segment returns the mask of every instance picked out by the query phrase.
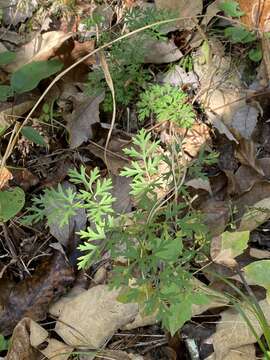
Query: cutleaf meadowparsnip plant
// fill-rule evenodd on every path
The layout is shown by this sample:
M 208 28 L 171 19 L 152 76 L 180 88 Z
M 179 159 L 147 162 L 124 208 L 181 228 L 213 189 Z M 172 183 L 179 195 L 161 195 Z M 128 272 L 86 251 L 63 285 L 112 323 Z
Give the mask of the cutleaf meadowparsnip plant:
M 119 300 L 141 303 L 146 314 L 156 312 L 164 327 L 174 334 L 192 315 L 192 304 L 200 304 L 208 301 L 206 294 L 197 288 L 192 273 L 192 264 L 196 263 L 197 256 L 202 253 L 208 239 L 207 231 L 200 213 L 192 209 L 187 189 L 183 182 L 190 169 L 178 165 L 179 154 L 172 145 L 166 154 L 158 141 L 151 141 L 151 135 L 143 129 L 133 138 L 133 145 L 124 152 L 131 158 L 130 165 L 124 168 L 120 175 L 131 179 L 130 192 L 136 207 L 130 214 L 116 214 L 113 208 L 114 199 L 111 194 L 112 182 L 110 178 L 102 178 L 97 168 L 87 174 L 84 167 L 69 172 L 70 181 L 77 186 L 79 192 L 64 190 L 60 185 L 57 190 L 47 188 L 43 195 L 35 199 L 26 220 L 37 222 L 45 217 L 49 225 L 53 217 L 61 214 L 62 224 L 80 208 L 84 208 L 87 212 L 89 223 L 88 229 L 78 232 L 83 242 L 79 247 L 83 255 L 78 258 L 78 268 L 83 269 L 88 268 L 101 258 L 103 254 L 110 254 L 113 264 L 111 286 L 121 288 Z M 166 195 L 159 197 L 159 191 L 165 186 L 167 190 Z M 167 164 L 167 171 L 161 172 L 159 167 L 163 164 Z M 213 157 L 204 156 L 205 162 L 214 162 Z
M 146 30 L 140 34 L 131 37 L 113 45 L 106 53 L 111 76 L 114 84 L 116 101 L 117 105 L 127 106 L 135 99 L 140 91 L 145 88 L 150 81 L 152 76 L 148 70 L 143 67 L 144 63 L 144 59 L 148 49 L 149 40 L 166 41 L 167 39 L 161 31 L 162 26 L 155 26 Z M 125 13 L 123 19 L 124 28 L 132 31 L 154 23 L 160 21 L 172 18 L 177 16 L 174 12 L 165 10 L 160 10 L 149 8 L 144 9 L 132 8 Z M 89 73 L 86 91 L 91 96 L 97 95 L 104 91 L 106 95 L 103 104 L 103 109 L 108 112 L 112 110 L 112 100 L 110 91 L 107 85 L 103 71 L 100 67 L 96 67 Z M 117 32 L 107 31 L 102 31 L 99 38 L 99 45 L 103 44 L 117 37 Z

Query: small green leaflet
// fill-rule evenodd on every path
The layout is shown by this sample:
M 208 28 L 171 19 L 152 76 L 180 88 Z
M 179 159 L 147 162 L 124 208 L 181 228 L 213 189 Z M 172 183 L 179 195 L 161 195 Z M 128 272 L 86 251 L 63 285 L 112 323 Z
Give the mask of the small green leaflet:
M 248 55 L 250 59 L 251 60 L 255 62 L 257 62 L 261 61 L 263 55 L 262 52 L 261 48 L 257 47 L 258 48 L 252 49 L 250 50 L 248 54 Z
M 7 85 L 0 85 L 0 101 L 6 101 L 9 97 L 13 96 L 13 91 L 12 87 L 11 87 Z
M 0 335 L 0 352 L 7 350 L 8 350 L 9 344 L 9 340 L 6 340 L 4 336 L 2 335 Z
M 11 62 L 15 60 L 16 56 L 16 54 L 12 52 L 8 51 L 6 51 L 1 53 L 0 54 L 0 66 L 3 65 L 9 64 Z
M 21 131 L 22 135 L 29 140 L 34 143 L 41 146 L 47 146 L 47 145 L 43 137 L 39 134 L 37 130 L 30 126 L 25 126 Z
M 179 296 L 179 300 L 176 304 L 172 304 L 169 310 L 169 316 L 167 321 L 169 330 L 172 337 L 184 324 L 188 321 L 192 318 L 192 305 L 195 304 L 199 305 L 202 304 L 206 304 L 209 302 L 209 298 L 205 294 L 194 292 L 195 293 L 190 293 L 183 297 Z
M 0 222 L 5 222 L 9 220 L 15 216 L 23 207 L 25 202 L 25 194 L 23 190 L 19 187 L 15 187 L 8 190 L 2 191 L 0 191 Z
M 233 43 L 240 43 L 244 44 L 252 42 L 256 40 L 256 35 L 253 33 L 247 30 L 243 27 L 227 27 L 224 31 L 224 35 Z
M 46 61 L 33 62 L 25 65 L 18 70 L 12 75 L 11 80 L 11 85 L 15 92 L 22 93 L 33 90 L 38 85 L 40 81 L 58 72 L 62 69 L 63 65 L 60 61 L 56 60 L 52 60 Z
M 240 10 L 239 5 L 237 1 L 232 0 L 230 1 L 226 1 L 220 4 L 219 6 L 220 10 L 222 10 L 225 14 L 227 16 L 235 17 L 239 17 L 245 15 L 245 13 L 244 12 Z

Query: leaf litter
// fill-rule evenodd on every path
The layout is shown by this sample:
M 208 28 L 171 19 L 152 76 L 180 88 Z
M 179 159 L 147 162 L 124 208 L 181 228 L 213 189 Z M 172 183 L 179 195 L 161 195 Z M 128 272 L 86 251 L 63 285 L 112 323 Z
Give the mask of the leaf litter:
M 82 64 L 65 75 L 35 112 L 28 128 L 34 129 L 31 125 L 39 121 L 39 142 L 29 138 L 21 147 L 17 146 L 7 165 L 0 168 L 0 218 L 5 222 L 1 236 L 1 279 L 7 290 L 1 297 L 0 333 L 8 337 L 12 335 L 6 360 L 37 359 L 43 354 L 46 358 L 69 359 L 71 352 L 93 350 L 100 352 L 97 358 L 156 360 L 159 349 L 170 359 L 180 359 L 190 353 L 189 348 L 175 351 L 168 343 L 155 312 L 147 317 L 138 303 L 119 303 L 117 292 L 106 285 L 114 266 L 108 253 L 102 254 L 102 263 L 83 274 L 91 279 L 90 286 L 74 286 L 80 273 L 76 267 L 78 232 L 85 229 L 87 222 L 85 209 L 79 209 L 63 229 L 56 222 L 46 227 L 42 223 L 32 228 L 23 227 L 24 236 L 37 240 L 37 252 L 25 255 L 18 230 L 23 213 L 24 193 L 18 201 L 18 186 L 26 192 L 26 200 L 46 186 L 56 186 L 66 179 L 67 169 L 85 164 L 88 173 L 96 166 L 101 169 L 102 177 L 113 174 L 113 195 L 116 199 L 114 208 L 118 214 L 132 213 L 137 203 L 129 193 L 130 181 L 119 174 L 131 161 L 123 149 L 130 149 L 131 139 L 141 126 L 136 114 L 136 101 L 116 108 L 117 123 L 110 131 L 111 109 L 107 88 L 98 89 L 98 78 L 95 84 L 99 93 L 85 95 L 83 84 L 100 59 L 87 55 L 98 46 L 93 37 L 87 37 L 85 29 L 95 36 L 104 16 L 104 27 L 121 26 L 121 9 L 99 7 L 90 20 L 83 22 L 85 9 L 89 10 L 84 1 L 61 1 L 48 11 L 34 1 L 29 2 L 23 12 L 14 3 L 25 3 L 10 0 L 4 10 L 0 33 L 2 44 L 0 55 L 10 50 L 15 54 L 13 60 L 1 65 L 1 86 L 11 82 L 16 92 L 28 92 L 22 95 L 9 93 L 7 99 L 1 103 L 0 114 L 1 148 L 6 149 L 12 136 L 13 126 L 24 119 L 53 77 L 54 71 L 49 70 L 32 85 L 12 75 L 15 71 L 36 61 L 57 61 L 64 70 L 82 58 Z M 209 244 L 211 259 L 202 258 L 200 271 L 206 278 L 209 260 L 236 272 L 240 257 L 249 252 L 253 260 L 243 270 L 250 286 L 258 285 L 267 290 L 269 285 L 257 278 L 249 279 L 247 269 L 256 268 L 256 261 L 269 259 L 270 246 L 260 247 L 260 242 L 249 244 L 255 229 L 260 236 L 269 230 L 269 154 L 265 142 L 258 135 L 267 122 L 269 102 L 255 92 L 241 65 L 234 60 L 235 53 L 241 57 L 244 45 L 233 45 L 229 53 L 222 36 L 216 36 L 213 18 L 224 9 L 238 12 L 237 3 L 231 0 L 227 6 L 220 0 L 212 2 L 172 0 L 155 0 L 157 9 L 171 10 L 187 18 L 162 29 L 163 41 L 145 36 L 140 47 L 146 49 L 143 59 L 143 68 L 149 70 L 151 82 L 168 83 L 185 90 L 196 111 L 196 123 L 188 130 L 178 127 L 155 126 L 153 122 L 143 124 L 152 131 L 153 137 L 161 138 L 163 147 L 170 146 L 173 135 L 184 138 L 181 151 L 191 163 L 200 156 L 202 149 L 218 149 L 220 138 L 231 151 L 222 155 L 230 165 L 226 168 L 220 163 L 205 168 L 205 178 L 198 178 L 195 174 L 183 183 L 196 194 L 189 201 L 191 206 L 200 210 L 209 229 Z M 210 338 L 202 337 L 200 344 L 213 345 L 212 354 L 206 358 L 212 360 L 255 359 L 258 354 L 257 339 L 239 313 L 231 308 L 224 310 L 229 301 L 222 299 L 213 291 L 210 303 L 193 306 L 192 314 L 195 326 L 202 323 L 200 317 L 219 314 L 220 318 Z M 268 31 L 268 5 L 260 9 L 257 2 L 239 1 L 239 8 L 245 12 L 240 21 L 250 28 L 258 26 L 261 31 L 258 41 L 264 51 L 270 42 L 262 34 Z M 265 50 L 263 62 L 251 75 L 253 83 L 264 83 L 270 68 Z M 124 84 L 123 97 L 127 98 L 130 84 L 135 85 L 137 98 L 147 84 L 129 77 Z M 260 324 L 252 312 L 247 309 L 247 316 L 259 338 L 263 333 Z M 258 300 L 268 322 L 270 311 L 267 299 Z M 219 26 L 228 23 L 236 27 L 230 15 L 225 19 L 215 19 Z M 160 201 L 170 195 L 165 187 L 157 197 Z M 139 4 L 135 1 L 124 1 L 124 6 L 131 9 Z M 24 26 L 29 26 L 32 17 L 34 31 L 25 31 Z M 56 321 L 52 328 L 43 322 L 52 318 Z M 61 156 L 69 161 L 66 170 L 60 166 L 63 162 Z M 95 283 L 95 275 L 100 270 L 104 274 Z M 55 238 L 62 244 L 61 253 L 55 245 Z M 95 358 L 95 354 L 83 354 L 80 358 Z M 48 145 L 43 147 L 44 134 L 48 134 Z M 44 248 L 40 241 L 45 232 L 47 236 Z M 57 11 L 63 14 L 59 24 L 56 20 Z M 113 84 L 117 85 L 117 78 L 110 74 Z M 38 22 L 44 15 L 46 20 L 41 26 Z M 181 36 L 191 39 L 181 44 Z M 159 168 L 161 172 L 169 171 L 167 166 Z M 72 185 L 75 192 L 81 191 L 80 187 Z M 22 150 L 28 140 L 28 151 Z M 140 336 L 146 336 L 141 347 Z M 51 328 L 59 335 L 50 334 Z M 203 281 L 198 287 L 206 287 Z M 107 145 L 106 158 L 103 151 Z

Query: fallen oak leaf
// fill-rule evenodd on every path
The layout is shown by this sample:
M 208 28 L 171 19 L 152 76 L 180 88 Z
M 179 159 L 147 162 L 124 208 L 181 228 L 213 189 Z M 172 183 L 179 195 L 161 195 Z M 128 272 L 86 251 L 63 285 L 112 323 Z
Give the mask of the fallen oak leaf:
M 79 146 L 84 142 L 93 139 L 93 132 L 92 125 L 100 122 L 99 115 L 99 105 L 104 99 L 105 94 L 103 93 L 97 96 L 91 97 L 81 103 L 77 104 L 75 110 L 73 110 L 72 114 L 68 116 L 68 130 L 70 134 L 70 147 L 75 148 Z

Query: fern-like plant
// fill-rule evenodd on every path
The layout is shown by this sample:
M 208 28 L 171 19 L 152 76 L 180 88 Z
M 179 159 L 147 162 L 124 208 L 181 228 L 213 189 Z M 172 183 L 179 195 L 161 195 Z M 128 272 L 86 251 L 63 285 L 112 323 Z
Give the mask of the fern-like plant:
M 142 129 L 133 140 L 133 146 L 124 152 L 131 158 L 130 166 L 123 169 L 120 175 L 131 179 L 131 187 L 130 192 L 134 199 L 137 208 L 131 213 L 126 215 L 115 213 L 113 209 L 114 199 L 111 194 L 112 184 L 111 179 L 101 179 L 99 171 L 95 169 L 88 175 L 82 166 L 79 171 L 73 170 L 69 172 L 70 179 L 79 189 L 78 193 L 63 190 L 60 186 L 57 190 L 46 190 L 44 195 L 34 200 L 28 219 L 37 221 L 46 216 L 48 223 L 61 212 L 63 222 L 79 208 L 85 208 L 88 214 L 89 224 L 86 230 L 79 231 L 83 243 L 78 247 L 83 254 L 78 260 L 78 267 L 84 269 L 89 267 L 105 253 L 109 253 L 114 264 L 112 272 L 111 286 L 122 288 L 120 300 L 140 303 L 147 314 L 155 312 L 166 328 L 173 334 L 192 316 L 192 305 L 207 302 L 207 297 L 201 290 L 197 288 L 193 278 L 191 262 L 195 262 L 207 242 L 207 229 L 203 223 L 201 214 L 192 209 L 189 204 L 187 190 L 183 183 L 184 176 L 190 170 L 175 166 L 179 154 L 173 150 L 165 155 L 162 150 L 158 141 L 151 141 L 151 135 Z M 166 195 L 159 197 L 159 190 L 165 186 L 167 190 Z M 167 163 L 167 170 L 162 172 L 159 167 Z M 213 162 L 213 158 L 204 157 L 206 161 Z
M 191 104 L 188 103 L 188 97 L 186 93 L 180 89 L 169 84 L 161 85 L 156 84 L 149 86 L 147 90 L 140 95 L 140 100 L 137 105 L 139 110 L 139 119 L 143 121 L 144 119 L 154 115 L 158 122 L 162 122 L 167 121 L 172 122 L 181 127 L 186 128 L 191 127 L 195 119 L 195 114 Z

